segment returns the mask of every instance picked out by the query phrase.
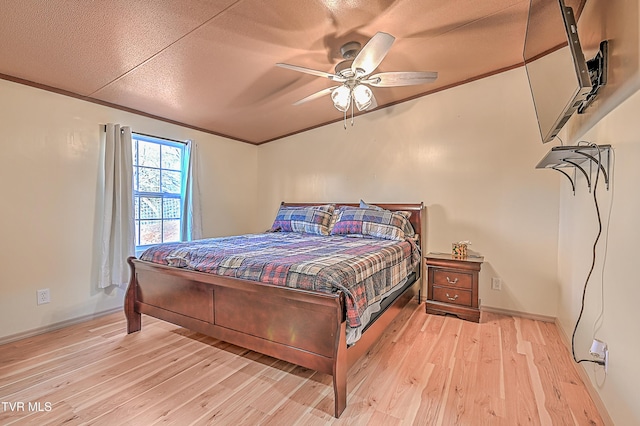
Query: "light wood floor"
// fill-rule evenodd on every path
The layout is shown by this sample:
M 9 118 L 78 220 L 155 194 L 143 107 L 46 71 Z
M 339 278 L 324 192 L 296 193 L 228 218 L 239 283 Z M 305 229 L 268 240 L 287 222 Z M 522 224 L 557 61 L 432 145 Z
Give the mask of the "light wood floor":
M 427 425 L 514 425 L 518 424 L 599 425 L 602 420 L 579 377 L 554 324 L 484 313 L 482 323 L 476 324 L 454 318 L 426 315 L 423 306 L 411 302 L 367 355 L 354 365 L 348 376 L 349 393 L 347 407 L 340 419 L 333 419 L 333 394 L 331 377 L 227 344 L 143 315 L 143 331 L 127 336 L 123 314 L 117 314 L 9 344 L 0 347 L 0 424 L 90 424 L 94 425 L 209 424 L 323 425 L 327 424 L 374 425 L 416 424 Z

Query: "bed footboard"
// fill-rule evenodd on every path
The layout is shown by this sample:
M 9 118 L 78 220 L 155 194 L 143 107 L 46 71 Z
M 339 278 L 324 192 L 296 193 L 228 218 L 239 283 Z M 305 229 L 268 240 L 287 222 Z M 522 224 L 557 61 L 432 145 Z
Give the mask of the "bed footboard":
M 138 260 L 132 257 L 128 259 L 131 270 L 131 277 L 125 300 L 125 310 L 128 334 L 141 330 L 141 313 L 167 321 L 236 345 L 333 376 L 336 418 L 346 407 L 347 350 L 345 329 L 344 296 L 341 292 L 334 294 L 322 294 L 301 290 L 266 285 L 254 282 L 171 268 Z

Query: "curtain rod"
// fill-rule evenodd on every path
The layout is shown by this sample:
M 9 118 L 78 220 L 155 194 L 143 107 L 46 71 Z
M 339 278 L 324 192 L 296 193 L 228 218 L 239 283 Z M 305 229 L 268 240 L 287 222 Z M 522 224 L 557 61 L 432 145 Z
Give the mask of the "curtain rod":
M 172 142 L 183 144 L 187 145 L 187 142 L 173 139 L 169 138 L 152 135 L 139 132 L 134 132 L 132 131 L 133 134 L 136 134 L 142 136 L 158 139 L 160 139 Z M 106 133 L 106 125 L 104 125 L 104 130 Z M 123 131 L 121 128 L 121 132 Z

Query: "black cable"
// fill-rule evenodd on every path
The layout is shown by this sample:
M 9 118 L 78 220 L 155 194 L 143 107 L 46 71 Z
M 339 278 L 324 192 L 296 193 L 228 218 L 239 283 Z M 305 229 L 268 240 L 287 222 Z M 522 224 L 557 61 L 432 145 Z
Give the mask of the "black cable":
M 585 305 L 586 292 L 589 281 L 595 267 L 596 257 L 596 250 L 602 231 L 602 222 L 597 197 L 597 187 L 599 178 L 601 162 L 601 153 L 598 145 L 591 143 L 588 146 L 595 147 L 598 151 L 598 161 L 595 181 L 593 187 L 593 196 L 595 209 L 598 221 L 598 232 L 593 245 L 591 266 L 584 284 L 581 303 L 581 308 L 572 335 L 572 354 L 573 358 L 576 363 L 587 362 L 595 363 L 601 365 L 605 365 L 604 361 L 596 360 L 582 359 L 578 360 L 575 353 L 575 336 L 584 311 Z

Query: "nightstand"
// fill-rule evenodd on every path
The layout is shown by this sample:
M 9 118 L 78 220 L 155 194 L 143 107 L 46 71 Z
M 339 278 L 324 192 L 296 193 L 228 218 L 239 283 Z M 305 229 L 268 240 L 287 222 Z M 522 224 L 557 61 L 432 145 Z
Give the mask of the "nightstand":
M 479 322 L 480 317 L 478 287 L 478 277 L 484 257 L 476 256 L 470 256 L 466 258 L 456 258 L 449 254 L 435 253 L 428 253 L 425 257 L 426 265 L 428 269 L 426 312 L 430 314 L 452 314 L 469 321 Z

